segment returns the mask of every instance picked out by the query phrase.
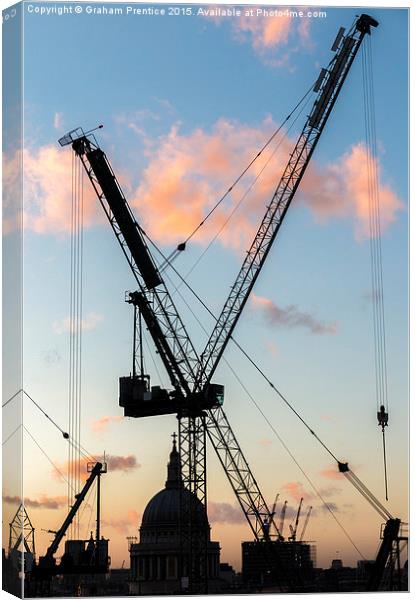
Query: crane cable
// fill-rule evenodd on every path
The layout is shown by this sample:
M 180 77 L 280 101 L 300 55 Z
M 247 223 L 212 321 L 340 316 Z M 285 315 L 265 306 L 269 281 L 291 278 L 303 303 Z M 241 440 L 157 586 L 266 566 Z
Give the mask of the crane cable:
M 216 210 L 233 190 L 236 186 L 276 137 L 297 110 L 307 98 L 314 88 L 315 82 L 313 83 L 280 125 L 272 134 L 262 147 L 253 158 L 223 195 L 219 199 L 202 220 L 186 238 L 183 242 L 179 243 L 174 251 L 167 257 L 165 259 L 164 263 L 160 266 L 160 270 L 164 270 L 167 266 L 171 266 L 171 264 L 181 252 L 185 250 L 188 243 L 209 219 Z
M 371 287 L 373 322 L 374 353 L 375 387 L 378 425 L 381 427 L 382 435 L 384 480 L 386 501 L 388 499 L 388 485 L 385 428 L 388 424 L 389 411 L 388 402 L 387 358 L 386 347 L 382 254 L 382 238 L 379 193 L 379 179 L 377 149 L 376 120 L 374 93 L 373 65 L 371 39 L 368 35 L 363 46 L 363 85 L 366 149 L 367 182 L 368 196 L 371 275 Z
M 80 446 L 81 424 L 82 348 L 83 273 L 83 170 L 80 160 L 73 153 L 72 158 L 72 192 L 71 215 L 70 280 L 70 287 L 69 346 L 68 410 L 68 427 L 69 435 L 74 443 L 69 445 L 68 452 L 68 479 L 72 487 L 76 490 L 75 495 L 81 491 L 81 459 Z M 70 526 L 69 537 L 76 535 L 79 539 L 79 515 Z M 73 498 L 70 487 L 68 487 L 68 511 L 73 502 Z
M 92 462 L 96 462 L 99 460 L 87 451 L 80 443 L 78 443 L 65 431 L 47 414 L 40 404 L 35 401 L 24 389 L 23 392 L 26 396 L 38 409 L 58 430 L 62 435 L 65 440 L 67 440 L 68 444 L 72 446 L 76 452 L 80 454 L 84 459 Z
M 388 520 L 392 515 L 380 502 L 350 468 L 346 462 L 343 462 L 334 454 L 293 406 L 278 389 L 270 379 L 252 358 L 232 336 L 229 337 L 275 392 L 284 402 L 330 456 L 336 461 L 339 472 L 345 475 L 349 481 L 373 507 L 383 519 Z M 172 269 L 192 294 L 217 323 L 217 318 L 206 304 L 181 275 L 174 265 L 171 265 Z M 146 233 L 146 236 L 150 243 L 165 260 L 164 254 Z M 190 307 L 181 294 L 179 294 L 190 310 Z M 198 320 L 193 311 L 191 311 L 194 316 Z

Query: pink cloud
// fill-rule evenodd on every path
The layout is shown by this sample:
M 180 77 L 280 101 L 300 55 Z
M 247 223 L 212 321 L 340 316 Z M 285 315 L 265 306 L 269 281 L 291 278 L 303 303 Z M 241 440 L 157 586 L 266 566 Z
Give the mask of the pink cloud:
M 328 479 L 340 480 L 344 479 L 344 475 L 338 471 L 338 467 L 331 466 L 327 468 L 320 471 L 320 475 Z
M 298 502 L 303 498 L 305 503 L 309 502 L 314 496 L 314 494 L 311 494 L 305 491 L 303 486 L 300 482 L 296 482 L 288 482 L 282 486 L 282 490 L 289 494 L 292 498 Z
M 266 447 L 270 447 L 272 444 L 273 443 L 272 440 L 265 438 L 263 438 L 258 441 L 259 445 L 266 448 Z
M 363 143 L 358 143 L 334 163 L 324 167 L 318 165 L 315 161 L 311 164 L 304 177 L 303 184 L 298 200 L 307 205 L 311 210 L 318 222 L 325 222 L 333 218 L 347 218 L 353 221 L 357 239 L 362 239 L 370 236 L 369 218 L 370 220 L 367 172 L 367 165 L 381 177 L 381 166 L 379 160 L 367 155 L 367 149 Z M 404 208 L 402 202 L 388 185 L 380 184 L 379 191 L 379 200 L 381 229 L 382 233 L 395 221 L 397 212 Z
M 148 161 L 140 176 L 140 182 L 130 195 L 130 202 L 146 230 L 158 242 L 176 244 L 184 239 L 202 220 L 254 156 L 277 126 L 271 119 L 267 118 L 257 128 L 220 118 L 208 131 L 197 129 L 183 135 L 176 125 L 165 135 L 156 140 L 146 139 L 145 152 Z M 295 204 L 308 206 L 317 222 L 325 223 L 331 219 L 347 219 L 352 222 L 358 239 L 368 236 L 368 201 L 365 168 L 366 152 L 363 144 L 357 144 L 337 160 L 324 166 L 312 161 L 298 192 Z M 265 150 L 242 181 L 224 201 L 194 238 L 194 242 L 205 243 L 212 238 L 224 224 L 248 188 L 258 178 L 254 186 L 219 237 L 221 244 L 239 250 L 246 249 L 250 244 L 266 205 L 272 196 L 293 145 L 293 140 L 285 139 L 274 156 L 271 146 Z M 24 222 L 25 228 L 37 233 L 58 235 L 70 231 L 72 152 L 45 145 L 37 150 L 25 150 L 25 187 L 26 193 Z M 5 221 L 6 231 L 15 227 L 21 217 L 6 208 L 16 201 L 10 190 L 17 189 L 19 169 L 18 155 L 14 155 L 4 163 L 6 176 Z M 395 221 L 398 211 L 403 208 L 403 204 L 388 185 L 380 185 L 379 195 L 383 231 Z M 84 222 L 86 227 L 105 222 L 105 217 L 87 179 L 85 183 Z M 130 188 L 128 177 L 123 174 L 122 178 Z M 377 161 L 377 170 L 381 174 L 380 165 Z M 268 167 L 262 172 L 264 165 L 269 162 Z
M 104 527 L 108 527 L 116 530 L 119 534 L 126 535 L 137 530 L 139 525 L 139 520 L 140 518 L 138 512 L 133 509 L 129 509 L 126 517 L 122 518 L 118 518 L 114 517 L 110 518 L 103 518 L 101 522 Z
M 213 16 L 208 18 L 218 25 L 229 22 L 231 23 L 231 30 L 235 39 L 240 42 L 250 44 L 254 51 L 266 64 L 276 67 L 288 66 L 293 70 L 289 64 L 289 60 L 292 54 L 298 51 L 301 46 L 310 46 L 309 34 L 311 19 L 303 18 L 295 15 L 302 11 L 304 14 L 305 6 L 299 9 L 287 7 L 276 7 L 244 6 L 240 8 L 242 13 L 240 17 L 235 17 L 230 20 L 228 17 Z M 288 40 L 292 42 L 289 46 Z
M 123 421 L 124 417 L 120 415 L 114 415 L 110 416 L 104 416 L 96 420 L 91 423 L 91 429 L 96 433 L 101 433 L 107 430 L 108 426 L 112 423 L 118 423 Z
M 95 329 L 103 319 L 102 315 L 92 312 L 90 312 L 82 318 L 82 331 L 90 331 Z M 70 317 L 66 317 L 59 321 L 55 321 L 53 324 L 53 329 L 55 333 L 60 334 L 69 332 L 71 328 Z
M 277 125 L 267 118 L 257 129 L 222 119 L 215 123 L 210 132 L 198 130 L 182 135 L 176 126 L 155 145 L 147 144 L 148 165 L 142 173 L 141 181 L 131 201 L 145 220 L 145 226 L 156 239 L 174 244 L 186 237 L 200 222 L 252 158 Z M 364 161 L 367 152 L 362 144 L 357 144 L 335 162 L 324 166 L 312 161 L 300 188 L 296 203 L 306 205 L 320 224 L 332 219 L 348 219 L 353 223 L 357 238 L 368 237 L 368 200 Z M 202 243 L 211 238 L 223 224 L 255 177 L 260 177 L 229 225 L 220 235 L 221 243 L 239 250 L 249 245 L 267 203 L 270 199 L 285 166 L 287 157 L 294 141 L 285 139 L 276 156 L 272 156 L 272 151 L 269 147 L 253 166 L 251 174 L 228 197 L 194 238 Z M 402 203 L 388 186 L 380 185 L 380 197 L 383 231 L 395 221 L 397 212 L 402 209 Z M 268 160 L 270 166 L 260 173 Z
M 22 155 L 19 151 L 10 156 L 6 154 L 3 159 L 4 184 L 5 194 L 4 203 L 6 207 L 4 225 L 6 232 L 19 227 L 22 216 L 21 209 L 16 207 L 18 199 L 21 195 L 20 179 L 22 160 L 24 172 L 24 200 L 23 223 L 24 228 L 39 234 L 51 233 L 57 235 L 70 231 L 72 194 L 71 183 L 72 155 L 70 151 L 66 152 L 52 145 L 35 149 L 25 149 Z M 84 223 L 87 227 L 104 221 L 104 217 L 89 183 L 85 177 L 84 194 Z
M 332 334 L 336 333 L 336 324 L 327 324 L 318 320 L 314 316 L 309 313 L 303 312 L 294 305 L 290 305 L 286 307 L 279 307 L 270 299 L 251 294 L 251 305 L 257 310 L 261 312 L 268 324 L 284 326 L 289 328 L 300 327 L 308 329 L 311 333 L 318 334 Z

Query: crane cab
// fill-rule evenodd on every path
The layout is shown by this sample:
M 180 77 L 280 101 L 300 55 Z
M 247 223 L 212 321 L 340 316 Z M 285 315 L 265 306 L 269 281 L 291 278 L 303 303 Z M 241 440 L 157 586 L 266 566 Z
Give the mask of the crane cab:
M 131 375 L 119 378 L 119 404 L 124 410 L 124 416 L 137 418 L 151 416 L 182 413 L 185 410 L 190 408 L 192 412 L 198 413 L 218 406 L 222 406 L 224 401 L 224 386 L 217 384 L 210 384 L 201 392 L 194 394 L 191 398 L 187 398 L 175 391 L 169 391 L 158 386 L 150 386 L 150 376 L 146 375 Z

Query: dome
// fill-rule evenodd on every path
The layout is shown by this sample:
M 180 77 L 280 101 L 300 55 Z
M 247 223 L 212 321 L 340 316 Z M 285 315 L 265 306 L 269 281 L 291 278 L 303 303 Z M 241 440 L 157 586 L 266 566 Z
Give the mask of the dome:
M 180 505 L 180 497 L 183 492 L 183 485 L 180 476 L 180 457 L 176 447 L 176 440 L 174 439 L 167 470 L 168 474 L 164 489 L 158 492 L 148 503 L 143 514 L 141 526 L 141 530 L 148 528 L 152 528 L 156 526 L 165 525 L 172 527 L 178 527 L 179 523 Z M 207 516 L 202 503 L 197 497 L 187 490 L 184 490 L 184 497 L 190 499 L 194 506 L 199 524 L 209 528 Z

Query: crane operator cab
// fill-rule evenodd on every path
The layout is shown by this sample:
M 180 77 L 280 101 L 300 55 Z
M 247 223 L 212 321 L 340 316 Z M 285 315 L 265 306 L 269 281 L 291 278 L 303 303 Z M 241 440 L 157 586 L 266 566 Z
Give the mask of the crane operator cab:
M 124 408 L 124 416 L 139 418 L 142 417 L 169 414 L 175 414 L 181 412 L 189 407 L 196 412 L 211 409 L 218 406 L 222 406 L 224 401 L 224 385 L 209 383 L 203 392 L 196 393 L 189 398 L 186 398 L 175 390 L 169 391 L 158 386 L 150 386 L 150 375 L 131 375 L 119 378 L 119 405 Z

